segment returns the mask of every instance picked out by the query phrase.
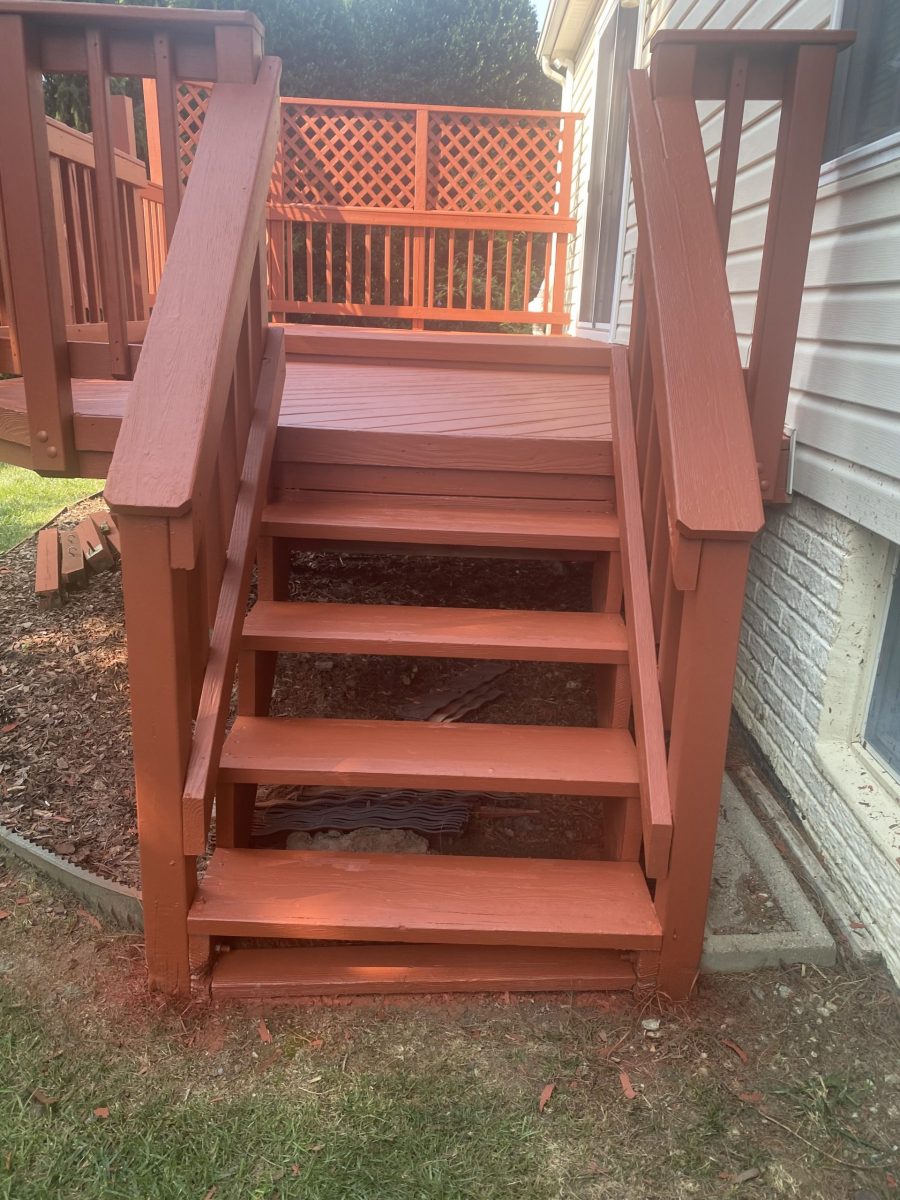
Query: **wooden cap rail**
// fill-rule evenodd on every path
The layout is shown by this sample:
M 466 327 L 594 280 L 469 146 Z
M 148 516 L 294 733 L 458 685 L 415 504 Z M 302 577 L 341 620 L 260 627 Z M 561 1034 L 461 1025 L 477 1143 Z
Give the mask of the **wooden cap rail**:
M 203 139 L 187 189 L 119 437 L 107 485 L 109 504 L 117 511 L 175 517 L 188 516 L 208 491 L 230 374 L 233 369 L 242 312 L 258 240 L 277 137 L 279 60 L 266 58 L 252 87 L 219 83 L 213 91 Z M 191 565 L 200 534 L 190 529 L 180 565 Z

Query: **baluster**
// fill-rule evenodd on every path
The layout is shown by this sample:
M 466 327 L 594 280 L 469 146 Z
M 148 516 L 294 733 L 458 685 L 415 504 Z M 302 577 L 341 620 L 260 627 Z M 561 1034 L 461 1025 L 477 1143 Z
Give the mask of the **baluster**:
M 511 308 L 512 257 L 513 241 L 513 234 L 508 231 L 506 235 L 506 252 L 505 267 L 504 290 L 503 309 L 508 313 Z
M 649 575 L 652 611 L 655 637 L 658 645 L 661 633 L 663 597 L 666 578 L 669 570 L 670 550 L 667 510 L 664 488 L 660 485 L 656 490 L 656 504 L 649 562 Z
M 82 215 L 80 179 L 81 168 L 72 162 L 66 164 L 65 181 L 63 192 L 66 225 L 68 234 L 68 247 L 70 266 L 73 283 L 73 301 L 75 316 L 75 323 L 87 323 L 89 319 L 89 299 L 87 285 L 88 270 L 85 252 L 85 226 Z
M 436 251 L 436 230 L 429 228 L 428 235 L 428 307 L 433 309 L 435 305 L 435 273 Z
M 384 302 L 385 306 L 389 306 L 391 302 L 391 226 L 384 226 Z
M 366 305 L 371 305 L 372 287 L 372 225 L 365 225 L 365 266 L 364 289 L 364 300 Z
M 60 274 L 63 306 L 67 324 L 77 324 L 78 320 L 76 314 L 66 221 L 66 216 L 61 163 L 56 155 L 50 157 L 50 177 Z
M 544 273 L 543 296 L 543 313 L 549 313 L 552 301 L 552 265 L 553 245 L 552 234 L 545 234 L 545 254 Z
M 679 641 L 684 593 L 677 589 L 673 581 L 671 568 L 666 574 L 659 639 L 658 670 L 662 708 L 665 727 L 670 728 L 678 659 Z
M 743 124 L 748 66 L 748 55 L 736 54 L 732 60 L 728 93 L 724 108 L 715 193 L 716 218 L 723 255 L 727 256 L 739 153 Z
M 157 154 L 163 187 L 165 235 L 166 250 L 170 246 L 181 204 L 183 181 L 176 104 L 176 85 L 171 40 L 167 34 L 156 34 L 154 38 L 155 79 L 151 88 L 145 90 L 145 104 L 148 111 L 152 108 L 146 101 L 156 99 L 154 129 L 158 146 Z M 148 125 L 148 140 L 151 131 Z
M 493 308 L 492 292 L 493 282 L 494 233 L 491 229 L 487 236 L 486 269 L 485 294 L 485 309 L 489 311 Z
M 306 284 L 307 302 L 312 304 L 314 297 L 314 274 L 313 251 L 313 226 L 311 221 L 304 223 L 304 236 L 306 271 Z
M 471 229 L 468 233 L 467 260 L 466 287 L 466 293 L 465 306 L 467 311 L 472 311 L 472 297 L 474 277 L 474 265 L 475 231 Z
M 524 269 L 523 294 L 523 309 L 528 310 L 531 298 L 531 285 L 533 242 L 534 234 L 530 230 L 526 235 L 526 243 Z
M 410 277 L 411 255 L 411 232 L 408 226 L 404 230 L 403 284 L 402 293 L 402 301 L 405 306 L 410 305 Z
M 455 247 L 455 230 L 451 228 L 448 234 L 448 258 L 447 281 L 447 309 L 453 308 L 454 292 L 454 269 Z
M 325 228 L 325 267 L 326 301 L 329 305 L 333 303 L 333 226 L 331 222 L 327 222 Z
M 352 304 L 352 240 L 351 238 L 352 226 L 348 224 L 345 227 L 345 302 L 348 306 Z

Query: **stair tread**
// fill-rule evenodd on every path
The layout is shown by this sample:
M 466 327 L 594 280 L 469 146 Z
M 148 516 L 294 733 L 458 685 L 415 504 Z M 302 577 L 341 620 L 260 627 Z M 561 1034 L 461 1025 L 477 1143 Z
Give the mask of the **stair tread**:
M 391 605 L 369 605 L 259 601 L 244 621 L 243 640 L 244 648 L 296 652 L 380 654 L 511 659 L 530 661 L 566 661 L 621 664 L 627 661 L 627 636 L 623 620 L 616 614 L 570 612 L 469 609 Z
M 322 719 L 318 718 L 237 717 L 225 741 L 221 759 L 221 776 L 231 782 L 348 786 L 470 789 L 606 796 L 638 795 L 638 764 L 634 742 L 627 730 L 516 725 Z
M 660 925 L 639 864 L 618 862 L 272 850 L 216 849 L 189 913 L 188 926 L 192 934 L 341 940 L 468 943 L 611 948 L 658 948 Z
M 632 988 L 636 981 L 635 965 L 615 950 L 415 943 L 371 943 L 365 944 L 266 948 L 240 947 L 218 957 L 213 966 L 210 989 L 214 998 L 272 1000 L 330 995 L 417 994 L 432 992 L 589 991 Z
M 300 499 L 282 499 L 269 504 L 263 513 L 262 532 L 267 535 L 302 538 L 411 543 L 600 551 L 618 547 L 618 523 L 615 514 L 519 501 L 507 505 L 485 504 L 458 497 L 410 497 L 394 495 L 309 491 Z

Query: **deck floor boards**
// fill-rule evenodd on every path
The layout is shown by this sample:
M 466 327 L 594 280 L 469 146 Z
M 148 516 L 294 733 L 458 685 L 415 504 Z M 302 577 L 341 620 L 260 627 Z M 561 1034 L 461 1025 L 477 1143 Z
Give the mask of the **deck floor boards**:
M 562 469 L 585 445 L 587 457 L 573 458 L 574 470 L 589 471 L 604 458 L 611 440 L 608 373 L 599 369 L 560 370 L 553 367 L 410 361 L 316 358 L 290 355 L 280 419 L 279 457 L 304 462 L 302 431 L 309 431 L 310 460 L 324 462 L 329 448 L 348 438 L 349 460 L 336 453 L 333 461 L 355 461 L 359 436 L 378 435 L 380 451 L 387 465 L 405 465 L 404 446 L 426 449 L 421 466 L 433 465 L 428 453 L 436 439 L 453 438 L 455 447 L 448 457 L 464 453 L 463 446 L 472 447 L 471 469 L 480 464 L 508 469 L 508 442 L 528 439 L 533 460 L 546 460 L 545 469 Z M 130 390 L 128 381 L 72 380 L 77 445 L 80 452 L 110 454 Z M 24 387 L 21 379 L 0 380 L 0 445 L 29 446 Z M 562 459 L 553 459 L 553 446 L 558 447 Z

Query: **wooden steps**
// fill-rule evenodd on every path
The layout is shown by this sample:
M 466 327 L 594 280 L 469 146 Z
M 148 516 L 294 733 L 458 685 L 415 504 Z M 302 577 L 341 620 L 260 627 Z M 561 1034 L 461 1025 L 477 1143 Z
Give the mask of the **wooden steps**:
M 333 720 L 314 718 L 238 717 L 227 736 L 221 758 L 221 778 L 228 782 L 309 785 L 426 788 L 547 793 L 568 795 L 633 796 L 638 790 L 638 762 L 631 734 L 621 729 L 569 728 L 517 725 L 423 723 L 407 721 Z
M 216 849 L 189 912 L 188 931 L 194 935 L 341 940 L 628 949 L 656 949 L 660 943 L 660 928 L 642 871 L 637 863 L 269 850 Z
M 366 605 L 259 601 L 244 621 L 242 644 L 244 649 L 296 653 L 326 653 L 398 655 L 555 662 L 626 663 L 629 649 L 624 622 L 618 615 L 598 613 L 465 609 L 387 605 Z
M 263 1000 L 267 1002 L 323 996 L 529 991 L 538 992 L 627 990 L 636 984 L 634 964 L 619 951 L 495 946 L 399 943 L 364 944 L 267 948 L 237 948 L 219 956 L 213 967 L 210 990 L 215 1000 Z
M 309 491 L 269 504 L 264 511 L 261 530 L 264 535 L 309 540 L 343 540 L 395 544 L 465 546 L 600 552 L 618 548 L 618 523 L 615 515 L 607 511 L 594 511 L 590 504 L 521 501 L 515 504 L 471 500 L 458 497 L 410 496 Z

